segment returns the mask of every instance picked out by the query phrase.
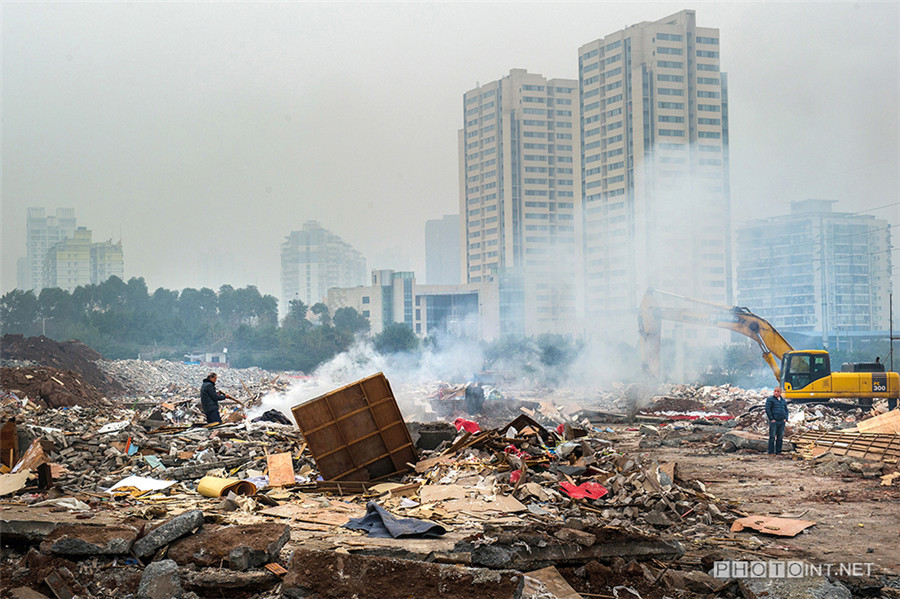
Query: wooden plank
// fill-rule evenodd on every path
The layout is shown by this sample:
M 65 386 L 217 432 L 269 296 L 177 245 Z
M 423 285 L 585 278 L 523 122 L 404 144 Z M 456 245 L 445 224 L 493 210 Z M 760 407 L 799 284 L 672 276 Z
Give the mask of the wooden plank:
M 540 581 L 552 595 L 558 599 L 581 599 L 581 595 L 570 586 L 554 566 L 550 566 L 542 569 L 526 573 L 526 576 Z
M 292 457 L 290 453 L 286 452 L 284 453 L 271 454 L 267 456 L 267 460 L 269 483 L 270 487 L 279 487 L 293 485 L 295 484 L 295 477 L 292 462 Z
M 737 519 L 732 523 L 731 532 L 739 532 L 747 528 L 753 529 L 766 534 L 791 537 L 795 536 L 805 529 L 816 524 L 816 522 L 774 517 L 760 516 L 750 516 Z
M 864 420 L 857 422 L 857 430 L 862 433 L 873 433 L 900 434 L 900 411 L 896 409 L 869 419 Z

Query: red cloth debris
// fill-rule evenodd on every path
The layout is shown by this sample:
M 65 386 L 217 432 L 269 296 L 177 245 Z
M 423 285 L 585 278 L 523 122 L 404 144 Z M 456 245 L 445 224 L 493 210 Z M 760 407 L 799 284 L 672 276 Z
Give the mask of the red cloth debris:
M 564 435 L 565 423 L 562 423 L 556 428 L 556 432 L 561 435 Z
M 480 432 L 480 426 L 475 422 L 471 421 L 461 418 L 457 418 L 454 423 L 457 431 L 464 429 L 468 432 L 474 434 Z
M 593 499 L 598 499 L 606 495 L 608 491 L 604 486 L 594 482 L 586 482 L 576 486 L 569 482 L 561 482 L 560 486 L 571 498 L 583 498 L 587 497 Z
M 522 470 L 520 469 L 518 470 L 512 471 L 510 475 L 510 483 L 512 484 L 516 484 L 520 479 L 522 475 Z

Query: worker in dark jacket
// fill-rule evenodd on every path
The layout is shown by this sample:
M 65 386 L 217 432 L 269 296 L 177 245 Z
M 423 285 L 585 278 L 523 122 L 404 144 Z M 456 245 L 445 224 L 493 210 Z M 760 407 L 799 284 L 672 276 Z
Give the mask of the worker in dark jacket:
M 773 395 L 767 398 L 765 406 L 765 411 L 769 425 L 768 454 L 781 454 L 785 424 L 788 417 L 788 410 L 786 402 L 782 396 L 782 389 L 776 386 L 773 391 Z
M 219 402 L 228 399 L 233 399 L 228 395 L 217 390 L 215 386 L 217 378 L 216 373 L 211 373 L 203 381 L 201 388 L 201 406 L 207 420 L 207 424 L 221 423 L 221 417 L 219 411 Z

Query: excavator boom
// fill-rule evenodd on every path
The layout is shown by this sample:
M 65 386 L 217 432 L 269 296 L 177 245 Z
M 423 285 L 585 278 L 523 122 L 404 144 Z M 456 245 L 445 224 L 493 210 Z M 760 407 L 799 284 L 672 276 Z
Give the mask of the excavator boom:
M 770 367 L 777 381 L 781 380 L 781 359 L 786 352 L 793 351 L 792 347 L 768 321 L 752 313 L 746 308 L 726 306 L 665 292 L 651 290 L 646 291 L 639 312 L 639 327 L 641 336 L 644 365 L 651 375 L 655 377 L 659 376 L 660 329 L 662 320 L 715 327 L 731 330 L 753 339 L 761 348 L 764 359 Z M 680 304 L 690 306 L 684 308 L 660 307 L 656 296 L 665 296 L 673 298 Z

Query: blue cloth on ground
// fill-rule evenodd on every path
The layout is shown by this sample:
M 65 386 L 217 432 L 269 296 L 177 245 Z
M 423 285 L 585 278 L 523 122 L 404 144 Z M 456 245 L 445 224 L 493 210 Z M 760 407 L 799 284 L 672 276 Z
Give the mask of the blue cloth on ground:
M 411 518 L 398 518 L 373 501 L 367 505 L 367 512 L 365 516 L 360 518 L 353 518 L 342 526 L 352 530 L 363 530 L 368 532 L 368 536 L 383 538 L 437 538 L 447 531 L 437 523 Z

